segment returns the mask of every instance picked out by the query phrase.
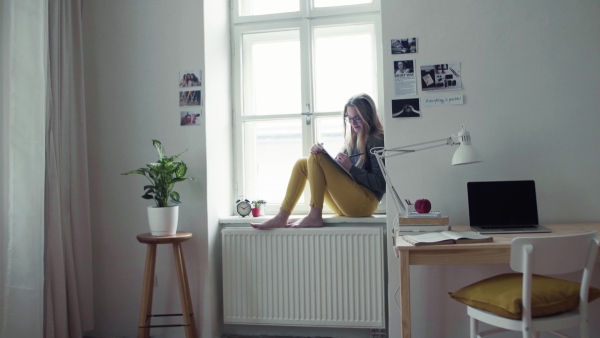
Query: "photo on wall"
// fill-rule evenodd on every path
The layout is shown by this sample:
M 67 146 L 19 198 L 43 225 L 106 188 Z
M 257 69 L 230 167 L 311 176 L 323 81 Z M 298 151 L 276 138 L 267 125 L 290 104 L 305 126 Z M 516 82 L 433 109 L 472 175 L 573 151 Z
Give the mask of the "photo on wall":
M 180 111 L 180 125 L 183 126 L 197 126 L 201 125 L 202 110 L 198 111 Z
M 187 106 L 200 106 L 201 104 L 201 91 L 199 90 L 196 90 L 192 91 L 185 91 L 179 92 L 179 105 L 180 107 Z
M 394 61 L 394 73 L 396 77 L 398 77 L 404 74 L 413 74 L 414 76 L 414 60 L 400 60 L 398 61 Z
M 200 70 L 194 70 L 190 71 L 180 71 L 179 74 L 179 86 L 180 88 L 187 87 L 197 87 L 202 86 L 202 71 Z
M 417 79 L 415 75 L 415 60 L 398 60 L 394 62 L 394 85 L 395 95 L 417 95 Z
M 391 50 L 392 54 L 398 54 L 417 53 L 417 38 L 413 37 L 414 38 L 391 39 Z
M 407 99 L 402 99 L 392 100 L 392 117 L 395 118 L 421 117 L 420 106 L 419 98 L 411 98 Z
M 435 64 L 422 66 L 420 67 L 421 75 L 420 73 L 422 89 L 423 91 L 444 90 L 458 90 L 462 89 L 462 80 L 460 75 L 461 69 L 461 63 L 446 63 L 444 64 Z

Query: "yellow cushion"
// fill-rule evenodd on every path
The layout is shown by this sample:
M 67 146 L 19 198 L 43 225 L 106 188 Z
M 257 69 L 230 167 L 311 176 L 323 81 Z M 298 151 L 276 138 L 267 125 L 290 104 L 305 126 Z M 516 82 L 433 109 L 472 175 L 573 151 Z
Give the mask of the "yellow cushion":
M 489 278 L 464 287 L 455 292 L 449 292 L 450 296 L 461 303 L 505 317 L 515 319 L 521 319 L 522 287 L 522 273 L 508 273 Z M 573 310 L 578 307 L 580 283 L 538 275 L 534 275 L 532 279 L 532 317 L 539 317 L 551 315 Z M 600 288 L 590 287 L 588 301 L 592 301 L 600 297 Z

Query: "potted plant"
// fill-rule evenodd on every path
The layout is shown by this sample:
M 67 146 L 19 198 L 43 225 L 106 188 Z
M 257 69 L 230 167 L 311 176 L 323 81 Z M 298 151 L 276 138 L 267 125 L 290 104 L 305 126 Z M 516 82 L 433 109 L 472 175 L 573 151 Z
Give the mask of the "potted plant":
M 177 160 L 186 150 L 177 155 L 169 157 L 165 155 L 165 151 L 160 141 L 153 139 L 153 144 L 158 153 L 158 161 L 153 163 L 149 163 L 144 167 L 124 173 L 121 175 L 138 174 L 144 176 L 152 183 L 143 187 L 144 193 L 141 197 L 144 199 L 153 199 L 155 202 L 155 206 L 149 206 L 147 210 L 151 234 L 154 236 L 162 236 L 173 235 L 176 233 L 178 220 L 178 205 L 180 202 L 180 196 L 178 192 L 173 190 L 176 183 L 181 182 L 187 179 L 194 180 L 194 178 L 185 176 L 187 172 L 187 166 L 182 160 Z
M 251 202 L 252 208 L 252 213 L 254 217 L 256 217 L 260 216 L 261 210 L 261 206 L 266 204 L 267 202 L 263 200 L 254 200 Z

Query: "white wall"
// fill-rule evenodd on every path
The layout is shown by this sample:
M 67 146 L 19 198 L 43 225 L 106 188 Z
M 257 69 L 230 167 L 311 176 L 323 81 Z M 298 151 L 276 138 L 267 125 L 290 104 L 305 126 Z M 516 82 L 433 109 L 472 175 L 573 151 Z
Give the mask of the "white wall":
M 227 2 L 214 2 L 205 5 L 211 10 L 211 20 L 203 21 L 205 2 L 189 0 L 161 1 L 157 0 L 129 0 L 125 1 L 84 1 L 83 8 L 85 77 L 92 222 L 93 247 L 95 332 L 103 335 L 136 336 L 146 246 L 137 242 L 135 235 L 149 231 L 145 208 L 152 203 L 140 198 L 146 180 L 140 176 L 120 176 L 123 172 L 138 168 L 157 158 L 151 139 L 161 140 L 169 156 L 188 148 L 182 158 L 189 166 L 189 175 L 198 178 L 196 182 L 183 182 L 176 186 L 183 202 L 180 208 L 179 231 L 192 231 L 194 237 L 183 245 L 196 321 L 203 337 L 217 337 L 220 332 L 220 306 L 218 302 L 219 266 L 218 217 L 229 211 L 231 163 L 227 150 L 222 156 L 219 149 L 229 149 L 231 128 L 229 98 Z M 179 127 L 178 87 L 179 71 L 203 69 L 203 89 L 204 113 L 200 127 Z M 180 312 L 172 250 L 169 246 L 159 245 L 157 257 L 158 284 L 154 294 L 154 313 Z M 183 336 L 182 328 L 152 329 L 152 337 L 172 337 Z M 211 31 L 205 39 L 205 29 Z
M 600 221 L 600 159 L 598 155 L 600 135 L 600 67 L 597 62 L 600 51 L 600 2 L 594 0 L 574 1 L 545 0 L 519 1 L 514 0 L 496 1 L 458 0 L 447 2 L 428 0 L 382 1 L 382 24 L 384 49 L 386 146 L 390 147 L 442 138 L 458 132 L 462 123 L 470 130 L 473 142 L 483 154 L 485 162 L 468 166 L 450 167 L 453 149 L 441 148 L 390 159 L 387 164 L 401 197 L 413 199 L 424 197 L 431 199 L 434 208 L 448 214 L 452 225 L 468 224 L 466 182 L 478 180 L 535 179 L 537 187 L 540 222 L 546 223 Z M 457 106 L 421 108 L 424 117 L 416 119 L 391 119 L 391 100 L 399 97 L 393 94 L 392 60 L 404 59 L 390 53 L 389 42 L 392 38 L 418 37 L 419 52 L 407 57 L 416 59 L 417 65 L 443 63 L 457 61 L 462 63 L 463 90 L 434 93 L 440 95 L 458 93 L 465 95 L 465 104 Z M 459 337 L 468 335 L 468 318 L 464 306 L 450 299 L 446 293 L 481 278 L 505 271 L 506 267 L 459 266 L 455 267 L 413 267 L 411 271 L 413 337 Z M 389 249 L 390 337 L 399 337 L 399 312 L 393 299 L 393 292 L 398 286 L 397 261 Z M 592 336 L 600 336 L 600 302 L 594 302 L 591 309 Z M 593 284 L 600 285 L 600 271 L 596 271 Z M 418 96 L 422 98 L 435 95 L 419 91 Z M 394 216 L 389 214 L 388 229 Z M 388 210 L 394 209 L 388 201 Z

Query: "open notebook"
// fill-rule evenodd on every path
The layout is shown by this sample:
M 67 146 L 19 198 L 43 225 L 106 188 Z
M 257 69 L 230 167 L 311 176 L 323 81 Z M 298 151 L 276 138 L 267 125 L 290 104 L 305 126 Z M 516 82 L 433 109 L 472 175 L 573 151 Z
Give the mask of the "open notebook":
M 339 152 L 340 151 L 335 151 L 331 149 L 326 148 L 323 143 L 320 143 L 321 146 L 324 150 L 329 156 L 330 159 L 343 171 L 353 180 L 354 180 L 354 178 L 349 171 L 344 168 L 335 158 L 335 157 Z
M 552 232 L 549 228 L 539 225 L 535 184 L 534 180 L 523 180 L 521 181 L 501 181 L 471 182 L 467 183 L 470 226 L 473 230 L 482 233 L 521 233 Z

